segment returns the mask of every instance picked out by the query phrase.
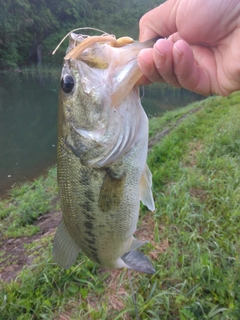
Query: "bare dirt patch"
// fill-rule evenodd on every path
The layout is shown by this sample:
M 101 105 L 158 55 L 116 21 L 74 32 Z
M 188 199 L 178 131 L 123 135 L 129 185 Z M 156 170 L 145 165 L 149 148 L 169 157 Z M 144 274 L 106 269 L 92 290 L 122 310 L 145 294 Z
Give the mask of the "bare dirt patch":
M 154 231 L 157 226 L 158 230 L 158 233 L 161 234 L 163 229 L 164 229 L 164 225 L 156 225 L 156 221 L 152 218 L 152 214 L 150 211 L 142 220 L 141 224 L 135 235 L 137 239 L 149 241 L 152 245 L 153 249 L 148 253 L 148 255 L 151 259 L 156 260 L 158 259 L 158 256 L 167 250 L 169 246 L 168 239 L 165 239 L 160 243 L 154 241 Z
M 105 292 L 101 299 L 107 301 L 109 314 L 108 315 L 108 319 L 113 319 L 117 312 L 119 312 L 123 310 L 126 304 L 126 299 L 133 295 L 132 294 L 130 284 L 130 280 L 131 278 L 134 294 L 137 297 L 138 291 L 134 284 L 134 279 L 138 272 L 133 270 L 128 270 L 123 276 L 124 269 L 109 270 L 99 266 L 98 273 L 99 277 L 104 277 L 108 272 L 108 276 L 105 281 Z M 158 243 L 154 241 L 154 231 L 156 227 L 159 229 L 159 233 L 163 231 L 164 227 L 163 225 L 158 225 L 152 216 L 152 212 L 148 212 L 145 216 L 141 218 L 139 227 L 135 234 L 136 238 L 148 241 L 151 243 L 152 247 L 146 255 L 152 260 L 157 260 L 162 253 L 166 251 L 169 247 L 168 239 L 165 239 Z M 97 310 L 101 307 L 101 303 L 99 303 L 99 297 L 93 293 L 87 296 L 88 308 Z M 56 318 L 53 320 L 69 320 L 75 316 L 70 310 L 75 308 L 70 304 L 65 306 L 67 310 L 65 310 Z M 122 315 L 121 319 L 126 320 L 132 319 L 132 316 L 127 312 Z M 81 302 L 79 299 L 78 306 Z M 90 317 L 86 319 L 91 319 Z
M 189 144 L 189 151 L 187 161 L 187 166 L 190 167 L 194 167 L 196 166 L 198 161 L 197 159 L 197 155 L 204 150 L 204 146 L 201 141 L 197 141 Z
M 34 258 L 34 254 L 32 255 L 26 250 L 25 245 L 35 242 L 39 242 L 41 238 L 50 235 L 54 234 L 55 230 L 59 223 L 61 218 L 61 212 L 57 212 L 53 213 L 49 213 L 41 216 L 35 224 L 41 228 L 39 232 L 31 237 L 14 238 L 3 240 L 1 244 L 0 267 L 0 280 L 7 282 L 9 282 L 17 277 L 18 273 L 22 270 L 24 266 L 28 266 L 32 264 Z
M 51 235 L 53 236 L 61 218 L 61 212 L 56 212 L 54 213 L 49 213 L 44 215 L 39 218 L 35 225 L 39 226 L 40 230 L 39 232 L 31 237 L 12 238 L 3 240 L 1 244 L 0 261 L 0 281 L 9 282 L 15 279 L 24 266 L 30 266 L 37 254 L 30 254 L 26 248 L 26 244 L 30 244 L 34 242 L 38 243 L 44 237 Z M 168 239 L 159 244 L 154 242 L 154 231 L 155 223 L 151 216 L 152 213 L 150 213 L 144 217 L 139 228 L 136 233 L 136 237 L 142 240 L 148 240 L 152 244 L 154 249 L 148 254 L 151 259 L 156 260 L 158 256 L 168 248 Z M 116 291 L 114 279 L 118 278 L 117 274 L 122 271 L 117 270 L 113 270 L 110 275 L 108 291 L 112 292 Z M 122 302 L 114 300 L 116 297 L 112 296 L 111 304 L 113 305 L 113 309 L 117 309 L 121 308 Z M 123 297 L 126 293 L 123 289 L 122 293 Z M 160 230 L 164 226 L 159 226 Z M 119 295 L 119 287 L 118 289 L 118 297 Z M 37 251 L 36 246 L 34 251 Z
M 191 196 L 199 200 L 201 201 L 199 202 L 205 202 L 207 198 L 207 193 L 206 191 L 199 188 L 191 188 L 190 191 Z

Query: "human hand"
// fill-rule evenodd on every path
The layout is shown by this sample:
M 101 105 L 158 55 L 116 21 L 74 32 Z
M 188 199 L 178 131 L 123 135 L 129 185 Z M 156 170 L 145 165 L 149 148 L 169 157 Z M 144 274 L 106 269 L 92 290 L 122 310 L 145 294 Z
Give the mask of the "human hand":
M 189 90 L 205 95 L 215 94 L 224 95 L 228 95 L 234 91 L 240 90 L 240 4 L 239 0 L 169 0 L 146 14 L 140 19 L 140 41 L 144 41 L 158 36 L 169 37 L 166 39 L 161 39 L 157 41 L 152 49 L 145 49 L 141 51 L 138 57 L 139 67 L 144 75 L 141 80 L 141 84 L 147 84 L 151 82 L 166 82 L 177 87 L 183 87 Z

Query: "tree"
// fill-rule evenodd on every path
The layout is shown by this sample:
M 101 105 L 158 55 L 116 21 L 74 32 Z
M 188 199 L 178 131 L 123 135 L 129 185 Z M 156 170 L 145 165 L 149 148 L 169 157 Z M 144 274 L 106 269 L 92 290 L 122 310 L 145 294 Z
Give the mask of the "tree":
M 138 35 L 138 22 L 141 16 L 147 11 L 160 4 L 160 0 L 122 0 L 119 6 L 119 0 L 49 0 L 0 0 L 0 69 L 12 68 L 33 62 L 37 62 L 38 58 L 37 51 L 41 46 L 43 57 L 43 62 L 54 63 L 59 63 L 64 55 L 65 46 L 61 47 L 59 51 L 59 59 L 57 55 L 53 60 L 51 53 L 60 40 L 71 30 L 80 27 L 93 27 L 104 30 L 109 33 L 113 33 L 118 37 L 127 35 L 137 39 Z
M 33 20 L 29 17 L 30 5 L 28 0 L 10 0 L 6 1 L 0 0 L 0 8 L 1 6 L 0 15 L 0 67 L 5 66 L 9 67 L 14 66 L 18 64 L 20 54 L 18 48 L 20 43 L 26 27 L 32 24 Z

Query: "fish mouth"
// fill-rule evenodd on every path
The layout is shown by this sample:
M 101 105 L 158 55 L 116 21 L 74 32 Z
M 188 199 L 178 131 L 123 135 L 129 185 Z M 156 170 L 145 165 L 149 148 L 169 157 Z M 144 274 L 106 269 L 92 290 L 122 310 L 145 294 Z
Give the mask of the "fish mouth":
M 73 41 L 74 39 L 72 48 L 66 55 L 64 59 L 67 62 L 73 60 L 80 63 L 84 63 L 97 72 L 99 78 L 105 79 L 109 87 L 109 96 L 112 102 L 112 106 L 116 106 L 127 96 L 134 86 L 139 85 L 138 81 L 142 78 L 142 73 L 138 66 L 137 58 L 140 51 L 146 48 L 152 48 L 154 44 L 159 38 L 152 39 L 142 42 L 135 41 L 131 38 L 127 37 L 123 37 L 118 39 L 111 35 L 95 36 L 87 36 L 72 34 L 71 35 Z
M 129 37 L 122 37 L 117 39 L 111 35 L 105 35 L 101 36 L 90 36 L 86 38 L 77 38 L 75 44 L 76 46 L 69 52 L 68 52 L 64 58 L 65 61 L 72 59 L 82 60 L 90 65 L 94 66 L 100 69 L 104 69 L 108 67 L 108 63 L 99 55 L 98 56 L 94 55 L 88 54 L 84 56 L 83 52 L 97 44 L 98 44 L 100 48 L 102 44 L 107 44 L 111 47 L 120 49 L 124 56 L 122 65 L 125 66 L 129 61 L 136 60 L 138 55 L 141 50 L 147 48 L 151 48 L 160 37 L 151 39 L 144 42 L 140 42 L 136 41 Z M 134 68 L 136 69 L 134 73 L 132 81 L 136 82 L 142 75 L 139 68 Z
M 142 49 L 152 47 L 156 41 L 163 37 L 159 37 L 148 40 L 144 42 L 141 42 L 135 41 L 130 37 L 121 37 L 117 39 L 113 36 L 109 35 L 105 35 L 103 36 L 90 36 L 81 41 L 76 47 L 69 52 L 67 54 L 64 58 L 66 60 L 73 59 L 77 59 L 85 49 L 89 48 L 92 45 L 96 43 L 107 43 L 111 46 L 113 47 L 120 48 L 133 43 L 135 44 L 135 47 L 139 47 L 139 51 Z
M 86 49 L 92 45 L 96 43 L 108 43 L 113 47 L 121 47 L 131 43 L 135 41 L 132 38 L 128 37 L 122 37 L 118 39 L 110 35 L 105 35 L 107 36 L 94 36 L 86 38 L 81 42 L 63 58 L 66 60 L 73 59 L 77 59 L 82 52 Z

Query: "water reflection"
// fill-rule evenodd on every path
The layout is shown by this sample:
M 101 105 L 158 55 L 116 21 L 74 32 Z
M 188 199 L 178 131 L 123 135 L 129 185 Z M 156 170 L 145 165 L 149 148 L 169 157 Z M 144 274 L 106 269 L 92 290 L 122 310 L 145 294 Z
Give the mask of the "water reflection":
M 26 179 L 30 179 L 35 176 L 56 161 L 56 142 L 57 132 L 56 127 L 58 95 L 58 81 L 49 77 L 27 77 L 19 74 L 15 75 L 11 75 L 1 74 L 0 81 L 0 179 L 0 194 L 4 190 L 12 185 L 17 181 L 23 181 Z
M 165 84 L 154 83 L 154 84 L 144 87 L 142 91 L 143 98 L 142 101 L 143 106 L 146 112 L 149 117 L 155 116 L 164 113 L 162 112 L 173 110 L 177 108 L 182 107 L 192 102 L 204 99 L 205 97 L 201 95 L 191 92 L 182 88 L 178 89 Z
M 1 74 L 0 79 L 0 194 L 16 182 L 32 179 L 48 167 L 56 162 L 57 119 L 58 90 L 59 86 L 59 77 L 43 76 L 24 76 L 20 74 L 14 75 Z M 183 90 L 174 90 L 169 87 L 163 87 L 158 84 L 153 85 L 145 88 L 144 97 L 142 101 L 145 110 L 148 115 L 155 115 L 174 108 L 185 105 L 190 102 L 200 99 L 202 97 Z

